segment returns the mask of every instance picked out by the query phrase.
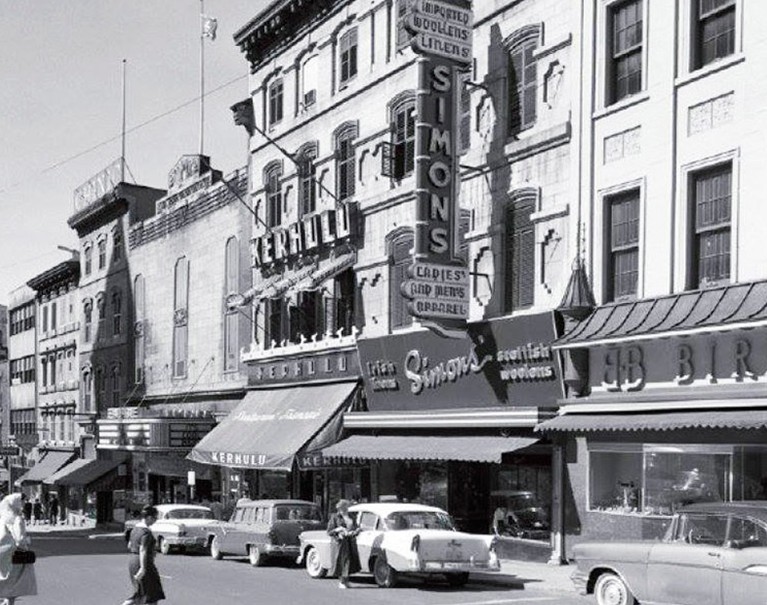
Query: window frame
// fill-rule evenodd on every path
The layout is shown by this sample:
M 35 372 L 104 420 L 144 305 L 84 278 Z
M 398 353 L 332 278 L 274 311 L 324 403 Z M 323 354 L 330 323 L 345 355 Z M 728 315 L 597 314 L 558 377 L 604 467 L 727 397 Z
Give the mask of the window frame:
M 634 299 L 638 297 L 640 281 L 640 245 L 641 241 L 642 199 L 642 190 L 638 186 L 629 188 L 604 196 L 605 212 L 604 231 L 605 257 L 605 301 L 618 301 Z M 636 253 L 635 268 L 636 278 L 633 292 L 618 291 L 615 277 L 616 257 L 632 252 Z M 626 242 L 615 242 L 615 216 L 614 212 L 617 206 L 627 203 L 636 203 L 636 216 L 623 223 L 628 229 L 633 230 L 629 223 L 635 223 L 636 231 L 635 240 Z
M 268 165 L 264 172 L 265 210 L 266 226 L 270 229 L 278 227 L 282 224 L 282 214 L 283 198 L 281 182 L 283 174 L 283 169 L 281 163 L 277 162 L 273 162 Z
M 605 106 L 615 105 L 645 90 L 647 63 L 646 51 L 647 47 L 647 9 L 645 5 L 646 0 L 616 0 L 606 5 L 604 32 L 605 64 L 605 75 L 604 79 L 605 87 Z M 641 24 L 639 28 L 641 36 L 640 42 L 616 51 L 616 35 L 615 22 L 618 10 L 630 4 L 635 4 L 641 12 Z M 619 96 L 617 76 L 617 68 L 618 62 L 637 54 L 639 58 L 639 85 L 637 90 L 627 90 L 625 94 Z M 632 25 L 636 28 L 636 22 Z M 626 31 L 627 27 L 620 31 Z
M 336 181 L 336 198 L 340 202 L 353 198 L 356 191 L 356 156 L 355 141 L 358 136 L 358 131 L 356 126 L 347 124 L 336 131 L 334 146 Z
M 188 373 L 188 348 L 189 344 L 188 333 L 189 320 L 188 316 L 190 272 L 190 263 L 186 255 L 178 258 L 174 266 L 174 298 L 173 321 L 173 362 L 171 375 L 175 379 L 187 378 Z M 183 266 L 183 274 L 180 273 Z
M 506 285 L 503 300 L 503 314 L 508 314 L 533 307 L 535 302 L 537 254 L 536 227 L 531 217 L 537 208 L 538 202 L 537 196 L 521 194 L 511 198 L 504 209 L 503 250 L 503 281 Z M 525 248 L 521 252 L 519 261 L 515 260 L 514 250 L 516 241 Z M 526 275 L 514 268 L 522 266 L 523 261 L 532 265 Z M 516 225 L 516 213 L 526 213 L 527 217 L 522 224 Z M 523 292 L 523 285 L 529 287 L 528 297 L 522 300 Z M 525 244 L 523 238 L 531 238 L 531 242 Z M 526 284 L 521 284 L 524 278 Z M 520 216 L 520 221 L 525 217 Z
M 317 211 L 318 186 L 316 180 L 316 160 L 318 156 L 318 146 L 314 143 L 310 143 L 303 146 L 297 155 L 297 163 L 298 193 L 299 202 L 298 207 L 299 218 Z
M 233 372 L 238 370 L 239 364 L 239 312 L 237 308 L 230 308 L 226 303 L 226 297 L 230 294 L 239 292 L 239 273 L 240 269 L 239 242 L 236 236 L 232 236 L 226 240 L 224 262 L 225 290 L 224 307 L 223 372 Z M 234 358 L 229 354 L 234 350 Z
M 690 59 L 691 71 L 698 70 L 735 54 L 738 48 L 739 36 L 738 18 L 740 13 L 739 0 L 723 0 L 721 6 L 715 6 L 703 15 L 702 5 L 705 0 L 691 0 L 691 55 Z M 728 30 L 731 38 L 731 48 L 724 54 L 720 55 L 716 53 L 712 58 L 706 59 L 704 46 L 706 42 L 704 38 L 706 25 L 715 21 L 723 16 L 731 15 L 732 23 L 732 29 Z M 721 37 L 721 32 L 713 38 L 717 39 Z
M 112 317 L 112 337 L 118 337 L 122 335 L 122 318 L 123 314 L 122 309 L 122 294 L 120 290 L 114 290 L 111 297 Z
M 277 77 L 269 83 L 267 91 L 267 104 L 268 108 L 267 115 L 269 129 L 280 123 L 284 117 L 284 81 L 282 77 Z
M 358 29 L 356 26 L 348 29 L 339 37 L 338 47 L 339 91 L 344 88 L 358 75 L 359 67 L 358 63 L 359 45 L 359 40 Z
M 392 172 L 394 180 L 401 180 L 414 173 L 416 146 L 416 105 L 414 97 L 409 96 L 393 105 L 390 111 L 390 122 L 393 168 Z
M 414 232 L 410 229 L 406 229 L 392 235 L 388 243 L 389 269 L 389 331 L 408 328 L 414 324 L 414 318 L 407 308 L 407 300 L 402 293 L 400 285 L 407 275 L 407 268 L 412 264 L 415 241 Z
M 538 87 L 538 62 L 534 55 L 535 51 L 540 45 L 540 31 L 534 30 L 507 47 L 507 61 L 508 99 L 506 108 L 507 114 L 507 128 L 509 136 L 515 136 L 533 127 L 537 123 Z M 514 56 L 520 57 L 522 76 L 521 82 L 516 78 L 515 61 Z M 526 93 L 533 92 L 532 109 L 529 116 L 527 110 Z M 528 82 L 528 75 L 532 70 L 532 78 Z M 530 61 L 528 62 L 528 52 Z
M 98 261 L 98 269 L 101 270 L 106 268 L 107 264 L 107 237 L 108 236 L 104 235 L 97 240 Z

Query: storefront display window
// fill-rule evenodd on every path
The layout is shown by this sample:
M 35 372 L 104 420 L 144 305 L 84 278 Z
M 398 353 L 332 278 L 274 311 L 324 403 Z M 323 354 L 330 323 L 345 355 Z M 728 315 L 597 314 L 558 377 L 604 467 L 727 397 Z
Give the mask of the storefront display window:
M 678 446 L 607 444 L 597 444 L 590 453 L 590 510 L 626 514 L 659 515 L 664 516 L 673 514 L 679 507 L 696 502 L 730 501 L 730 483 L 733 454 L 732 448 L 716 449 L 706 446 Z
M 369 493 L 369 470 L 365 468 L 333 468 L 328 471 L 328 490 L 329 506 L 333 507 L 338 500 L 345 499 L 355 502 L 360 502 L 363 498 L 363 494 Z
M 740 448 L 736 455 L 734 478 L 733 499 L 750 500 L 767 500 L 767 448 L 749 447 Z

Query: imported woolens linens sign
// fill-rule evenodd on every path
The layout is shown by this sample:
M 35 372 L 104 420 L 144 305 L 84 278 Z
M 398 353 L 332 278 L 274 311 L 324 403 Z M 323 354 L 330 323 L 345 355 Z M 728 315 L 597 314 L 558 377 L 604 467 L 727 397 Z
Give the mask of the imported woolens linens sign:
M 357 339 L 362 368 L 369 412 L 436 409 L 484 408 L 502 405 L 547 407 L 555 405 L 557 399 L 562 397 L 561 374 L 558 357 L 550 346 L 556 335 L 553 313 L 545 313 L 515 318 L 506 318 L 469 324 L 465 339 L 443 338 L 430 331 L 417 331 L 371 339 Z

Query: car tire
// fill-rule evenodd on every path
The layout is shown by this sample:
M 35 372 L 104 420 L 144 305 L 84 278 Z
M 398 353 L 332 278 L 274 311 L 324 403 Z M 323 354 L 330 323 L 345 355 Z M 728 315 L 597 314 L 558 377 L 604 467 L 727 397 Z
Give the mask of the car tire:
M 373 567 L 373 573 L 376 584 L 382 588 L 392 588 L 397 584 L 398 578 L 398 572 L 389 565 L 384 555 L 376 557 Z
M 604 573 L 597 579 L 594 590 L 595 597 L 598 605 L 636 605 L 636 599 L 622 578 L 616 574 L 612 573 Z
M 450 573 L 445 575 L 450 586 L 455 588 L 460 587 L 466 585 L 469 579 L 469 572 L 459 572 L 457 573 Z
M 158 548 L 162 555 L 169 555 L 171 552 L 171 545 L 165 540 L 161 536 L 157 538 Z
M 215 535 L 210 542 L 209 548 L 210 556 L 215 560 L 221 560 L 223 557 L 218 540 L 218 539 Z
M 321 563 L 319 553 L 315 547 L 310 547 L 307 551 L 305 557 L 305 568 L 310 578 L 319 579 L 326 577 L 329 570 L 321 566 Z
M 261 551 L 256 545 L 250 545 L 248 548 L 248 558 L 251 565 L 255 567 L 258 567 L 263 565 L 265 561 L 265 555 Z

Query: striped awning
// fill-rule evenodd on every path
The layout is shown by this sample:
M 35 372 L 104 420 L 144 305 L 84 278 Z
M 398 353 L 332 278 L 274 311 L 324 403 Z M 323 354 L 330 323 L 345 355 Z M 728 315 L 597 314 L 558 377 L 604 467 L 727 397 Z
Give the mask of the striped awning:
M 43 482 L 48 485 L 86 486 L 94 482 L 116 468 L 121 464 L 125 464 L 125 459 L 112 460 L 90 459 L 76 459 L 46 478 Z
M 409 435 L 384 436 L 354 435 L 322 450 L 323 458 L 330 459 L 396 460 L 431 461 L 466 461 L 500 463 L 504 453 L 519 450 L 538 442 L 538 438 L 516 437 L 469 436 L 432 436 L 428 437 Z

